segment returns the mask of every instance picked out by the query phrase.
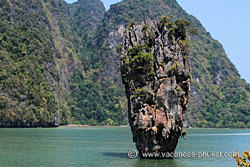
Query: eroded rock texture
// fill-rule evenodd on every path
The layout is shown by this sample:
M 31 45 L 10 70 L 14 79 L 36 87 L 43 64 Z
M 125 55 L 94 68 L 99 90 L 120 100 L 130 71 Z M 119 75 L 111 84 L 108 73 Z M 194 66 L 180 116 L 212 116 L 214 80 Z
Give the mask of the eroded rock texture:
M 133 139 L 140 154 L 141 158 L 145 158 L 141 153 L 148 152 L 174 152 L 178 142 L 178 138 L 182 135 L 184 126 L 184 115 L 187 108 L 188 98 L 188 94 L 190 90 L 190 67 L 189 60 L 187 56 L 186 35 L 185 28 L 186 22 L 178 20 L 174 23 L 165 18 L 159 23 L 154 22 L 149 20 L 145 21 L 140 25 L 131 24 L 124 33 L 123 44 L 121 48 L 121 71 L 123 82 L 128 100 L 128 113 L 129 121 L 133 135 Z

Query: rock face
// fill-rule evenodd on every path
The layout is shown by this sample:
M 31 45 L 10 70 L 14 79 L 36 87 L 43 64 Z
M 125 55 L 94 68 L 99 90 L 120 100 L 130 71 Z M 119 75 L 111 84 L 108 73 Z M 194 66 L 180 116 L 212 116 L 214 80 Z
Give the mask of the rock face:
M 143 158 L 143 153 L 148 152 L 152 153 L 157 152 L 166 152 L 173 153 L 178 142 L 178 138 L 183 134 L 184 122 L 184 115 L 187 108 L 188 96 L 190 89 L 190 81 L 191 77 L 189 60 L 187 56 L 186 34 L 185 27 L 188 23 L 183 20 L 178 20 L 173 23 L 166 16 L 158 23 L 148 20 L 144 21 L 140 26 L 133 23 L 128 27 L 124 33 L 123 43 L 121 47 L 121 71 L 123 83 L 125 86 L 126 95 L 128 100 L 128 117 L 133 136 L 133 140 L 136 144 L 140 157 Z M 155 158 L 164 158 L 162 157 L 152 157 Z

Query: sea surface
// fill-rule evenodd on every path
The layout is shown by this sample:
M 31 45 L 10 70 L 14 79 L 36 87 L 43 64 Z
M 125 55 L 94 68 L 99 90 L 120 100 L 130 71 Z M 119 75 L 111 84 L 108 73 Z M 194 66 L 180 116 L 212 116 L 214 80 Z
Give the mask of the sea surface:
M 76 127 L 74 128 L 64 128 L 44 129 L 40 128 L 34 129 L 0 129 L 0 167 L 237 167 L 234 159 L 230 157 L 228 158 L 222 157 L 218 158 L 214 157 L 179 157 L 172 160 L 167 159 L 163 160 L 143 160 L 138 158 L 134 159 L 129 159 L 127 155 L 128 151 L 132 149 L 136 149 L 132 141 L 132 137 L 129 127 Z M 176 151 L 178 153 L 193 153 L 200 154 L 204 152 L 209 156 L 216 152 L 229 153 L 236 151 L 250 150 L 250 130 L 216 129 L 187 129 L 187 140 L 180 139 Z

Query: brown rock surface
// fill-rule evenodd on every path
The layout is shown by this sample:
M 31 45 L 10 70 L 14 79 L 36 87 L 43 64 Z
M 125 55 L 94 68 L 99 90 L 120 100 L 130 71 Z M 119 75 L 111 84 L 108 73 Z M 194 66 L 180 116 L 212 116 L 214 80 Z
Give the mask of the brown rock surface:
M 190 90 L 190 81 L 191 77 L 189 60 L 187 56 L 185 21 L 170 22 L 167 18 L 163 18 L 159 24 L 149 20 L 145 21 L 140 25 L 131 24 L 124 33 L 121 61 L 121 70 L 122 78 L 128 100 L 128 117 L 133 136 L 133 141 L 135 142 L 141 158 L 145 158 L 141 153 L 150 152 L 168 152 L 173 153 L 178 142 L 178 138 L 182 135 L 184 126 L 184 115 L 187 108 L 188 98 L 188 94 Z M 164 158 L 162 157 L 153 157 L 156 158 Z

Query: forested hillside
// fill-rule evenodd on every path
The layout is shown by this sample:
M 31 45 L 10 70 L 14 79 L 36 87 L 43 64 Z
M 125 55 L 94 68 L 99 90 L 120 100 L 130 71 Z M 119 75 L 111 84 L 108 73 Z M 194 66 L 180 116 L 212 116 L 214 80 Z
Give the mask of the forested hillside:
M 87 30 L 76 31 L 75 29 L 77 22 L 73 19 L 74 13 L 69 5 L 65 2 L 61 0 L 46 1 L 40 0 L 18 1 L 16 0 L 10 1 L 0 0 L 0 17 L 1 23 L 0 46 L 1 50 L 0 59 L 1 68 L 0 75 L 1 78 L 0 83 L 0 126 L 53 126 L 61 124 L 68 124 L 71 120 L 71 112 L 67 104 L 67 100 L 70 93 L 70 80 L 74 73 L 82 69 L 81 63 L 77 55 L 82 47 L 83 39 L 77 33 L 84 34 Z M 90 25 L 98 25 L 90 18 L 95 18 L 101 20 L 102 16 L 89 15 L 85 14 L 88 19 L 88 23 L 94 23 Z M 99 7 L 94 3 L 90 3 L 94 8 Z M 101 6 L 101 10 L 105 11 L 103 5 L 98 1 Z M 79 11 L 79 8 L 71 7 Z
M 140 23 L 147 18 L 158 20 L 163 16 L 169 16 L 173 21 L 179 18 L 188 20 L 191 24 L 190 28 L 195 28 L 199 34 L 188 36 L 193 78 L 189 109 L 186 114 L 189 125 L 193 127 L 250 127 L 250 86 L 240 76 L 236 68 L 227 57 L 221 44 L 212 37 L 195 17 L 188 14 L 181 8 L 175 0 L 125 0 L 114 5 L 106 12 L 101 0 L 81 0 L 72 4 L 68 4 L 62 0 L 30 0 L 26 1 L 12 0 L 0 0 L 0 126 L 52 126 L 70 123 L 95 125 L 100 124 L 116 125 L 127 124 L 127 103 L 124 91 L 121 85 L 119 47 L 121 43 L 122 33 L 131 22 Z

